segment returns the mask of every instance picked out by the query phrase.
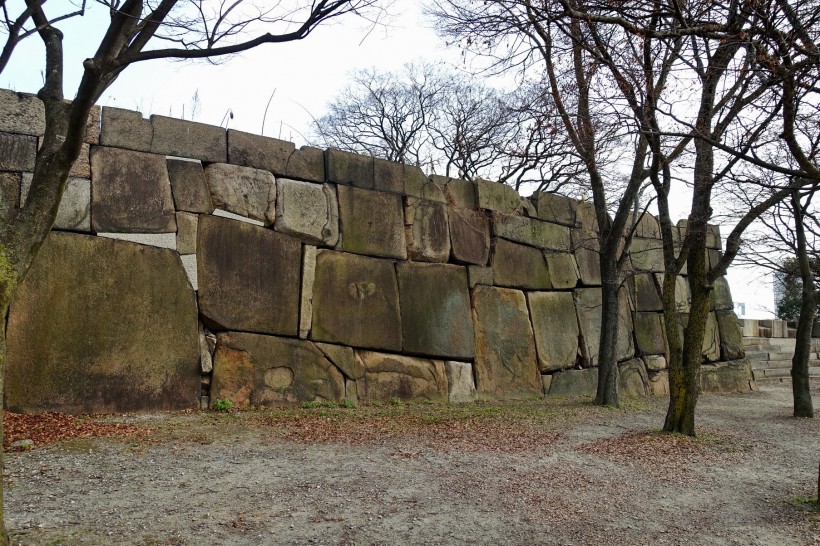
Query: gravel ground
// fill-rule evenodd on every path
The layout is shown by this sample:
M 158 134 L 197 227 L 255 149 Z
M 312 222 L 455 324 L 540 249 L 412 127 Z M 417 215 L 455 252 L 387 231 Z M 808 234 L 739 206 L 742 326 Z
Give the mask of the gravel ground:
M 820 516 L 795 500 L 814 496 L 820 455 L 820 421 L 791 419 L 791 386 L 776 382 L 749 394 L 703 395 L 698 407 L 699 439 L 656 434 L 663 420 L 666 400 L 650 398 L 628 403 L 626 410 L 606 410 L 576 399 L 462 407 L 459 419 L 441 419 L 425 407 L 390 409 L 401 418 L 356 417 L 356 410 L 296 410 L 284 415 L 256 412 L 235 414 L 193 413 L 119 416 L 116 420 L 151 429 L 151 434 L 121 438 L 78 439 L 6 455 L 6 516 L 13 540 L 20 544 L 184 544 L 188 545 L 329 544 L 339 545 L 454 544 L 621 544 L 820 545 Z M 820 384 L 813 385 L 816 409 L 820 406 Z

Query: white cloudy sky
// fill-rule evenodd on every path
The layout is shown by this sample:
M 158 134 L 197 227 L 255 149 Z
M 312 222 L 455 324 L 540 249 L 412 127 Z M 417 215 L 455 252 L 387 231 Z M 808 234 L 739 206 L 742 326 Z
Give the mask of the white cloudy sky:
M 138 110 L 144 115 L 157 114 L 191 118 L 192 97 L 198 93 L 202 110 L 195 120 L 258 133 L 262 132 L 262 122 L 268 100 L 273 95 L 265 120 L 264 134 L 293 141 L 300 145 L 305 143 L 311 118 L 321 116 L 327 103 L 344 85 L 347 73 L 353 70 L 374 67 L 384 70 L 397 70 L 405 63 L 424 59 L 448 63 L 454 71 L 464 66 L 458 48 L 448 47 L 437 36 L 423 16 L 417 0 L 395 0 L 391 6 L 388 24 L 374 27 L 356 19 L 341 19 L 334 24 L 320 27 L 303 42 L 263 46 L 216 66 L 205 63 L 152 61 L 129 67 L 100 100 L 100 104 Z M 92 56 L 107 24 L 108 15 L 104 7 L 92 5 L 85 18 L 64 23 L 66 66 L 65 96 L 71 97 L 81 77 L 83 59 Z M 734 268 L 728 273 L 734 300 L 746 303 L 746 317 L 770 318 L 773 305 L 770 277 L 760 272 Z M 42 83 L 43 48 L 37 38 L 22 42 L 0 80 L 0 86 L 26 92 L 36 92 Z M 23 0 L 9 0 L 11 9 Z M 233 112 L 233 119 L 225 120 L 227 112 Z

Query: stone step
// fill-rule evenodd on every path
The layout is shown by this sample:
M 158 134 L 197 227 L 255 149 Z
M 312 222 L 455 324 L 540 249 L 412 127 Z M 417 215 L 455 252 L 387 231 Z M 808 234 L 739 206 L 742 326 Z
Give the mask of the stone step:
M 750 352 L 746 351 L 746 358 L 750 361 L 768 361 L 770 357 L 770 353 L 766 352 Z
M 769 379 L 776 379 L 791 378 L 791 370 L 790 369 L 753 369 L 752 371 L 754 380 L 759 381 Z M 820 365 L 809 368 L 809 376 L 812 378 L 820 378 Z
M 767 364 L 766 369 L 790 369 L 792 366 L 792 360 L 779 359 L 777 360 L 770 360 L 765 364 Z

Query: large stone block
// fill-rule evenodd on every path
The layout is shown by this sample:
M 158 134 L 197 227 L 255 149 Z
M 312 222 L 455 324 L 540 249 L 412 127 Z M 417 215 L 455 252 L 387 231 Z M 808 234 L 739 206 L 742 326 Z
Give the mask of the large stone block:
M 721 363 L 702 366 L 700 375 L 701 383 L 701 389 L 705 392 L 747 392 L 754 389 L 754 381 L 751 368 L 749 362 L 745 360 L 741 360 L 728 363 Z
M 139 112 L 110 107 L 102 107 L 102 113 L 100 143 L 104 146 L 127 148 L 135 151 L 150 152 L 153 138 L 153 127 L 151 121 L 144 119 Z
M 150 233 L 170 233 L 176 231 L 174 206 L 165 158 L 161 156 L 107 147 L 94 147 L 91 153 L 92 175 L 92 227 L 95 232 Z
M 718 325 L 720 341 L 720 350 L 721 360 L 727 361 L 740 359 L 745 357 L 745 353 L 742 334 L 737 316 L 733 311 L 719 311 L 715 314 Z
M 597 233 L 599 231 L 597 218 L 594 205 L 591 201 L 579 201 L 576 207 L 576 225 L 585 231 Z
M 295 236 L 304 241 L 322 245 L 333 246 L 337 243 L 339 236 L 338 206 L 335 188 L 332 184 L 317 184 L 280 178 L 276 182 L 277 190 L 275 230 Z
M 598 380 L 598 368 L 589 368 L 580 370 L 569 370 L 553 373 L 549 391 L 549 396 L 560 395 L 589 396 L 595 396 L 597 390 Z
M 295 150 L 295 145 L 290 142 L 231 129 L 227 130 L 228 162 L 237 165 L 270 171 L 278 176 L 286 174 L 288 161 Z
M 33 171 L 37 149 L 37 138 L 32 136 L 10 134 L 0 132 L 0 171 Z
M 20 285 L 9 314 L 6 383 L 6 406 L 13 411 L 87 413 L 190 408 L 198 407 L 200 390 L 197 305 L 178 256 L 172 251 L 84 235 L 52 232 L 46 240 L 24 282 Z
M 198 230 L 198 220 L 199 216 L 195 214 L 184 212 L 179 212 L 176 216 L 177 225 L 176 248 L 177 252 L 182 255 L 187 254 L 196 254 Z
M 91 181 L 83 178 L 68 178 L 53 226 L 53 229 L 72 231 L 90 232 L 91 228 Z M 27 197 L 33 177 L 33 173 L 22 173 L 22 185 L 19 189 L 21 194 L 20 199 L 23 203 Z
M 408 197 L 405 209 L 405 218 L 407 246 L 407 254 L 410 259 L 418 261 L 441 262 L 446 262 L 450 254 L 450 235 L 448 221 L 447 209 L 445 205 L 437 202 Z
M 385 401 L 395 398 L 406 400 L 422 399 L 443 402 L 448 401 L 448 384 L 444 363 L 439 360 L 433 360 L 365 351 L 356 351 L 356 356 L 361 362 L 365 370 L 364 380 L 357 381 L 358 398 L 366 402 Z
M 628 216 L 626 227 L 627 231 L 633 229 L 633 222 L 638 222 L 634 227 L 634 234 L 636 237 L 647 238 L 661 239 L 661 233 L 659 221 L 651 214 L 647 212 L 639 212 L 636 220 L 631 212 Z
M 686 277 L 678 275 L 675 280 L 675 296 L 676 308 L 678 313 L 690 313 L 691 295 L 689 286 Z M 663 290 L 664 282 L 664 273 L 656 273 L 655 276 L 657 283 L 661 291 Z
M 636 345 L 636 352 L 639 356 L 646 355 L 661 355 L 666 354 L 666 339 L 662 315 L 658 313 L 642 312 L 638 312 L 633 315 Z
M 153 130 L 151 145 L 151 151 L 155 153 L 186 158 L 197 159 L 208 162 L 223 163 L 227 162 L 227 141 L 226 130 L 221 127 L 156 115 L 151 115 L 150 120 Z
M 316 342 L 315 344 L 325 355 L 343 374 L 346 378 L 354 381 L 365 377 L 365 369 L 361 361 L 356 357 L 352 348 L 348 347 Z
M 728 282 L 725 277 L 719 277 L 714 283 L 714 288 L 711 300 L 711 309 L 719 311 L 733 310 L 734 306 L 730 289 Z
M 204 171 L 201 162 L 168 158 L 166 162 L 173 196 L 176 209 L 180 211 L 209 214 L 214 210 Z
M 328 182 L 346 185 L 351 185 L 359 188 L 374 189 L 374 157 L 329 148 L 325 153 L 325 157 Z
M 404 229 L 404 217 L 401 196 L 382 192 L 378 192 L 345 186 L 337 186 L 338 193 L 341 239 L 341 249 L 349 252 L 384 257 L 407 259 Z
M 493 243 L 493 251 L 492 266 L 494 283 L 499 286 L 539 290 L 546 290 L 552 287 L 550 276 L 546 261 L 542 251 L 528 246 L 516 244 L 503 239 L 495 239 Z
M 0 93 L 0 131 L 15 134 L 35 136 L 43 136 L 45 129 L 45 111 L 43 103 L 36 95 L 23 93 L 2 89 Z
M 400 263 L 397 267 L 404 352 L 452 358 L 470 359 L 475 357 L 473 329 L 466 268 L 452 265 Z
M 720 338 L 717 321 L 715 313 L 709 313 L 707 318 L 706 329 L 703 342 L 703 355 L 706 361 L 713 362 L 720 360 Z
M 578 351 L 578 339 L 579 329 L 574 300 L 571 292 L 532 292 L 527 295 L 538 356 L 539 371 L 544 372 L 570 368 L 575 365 Z
M 490 247 L 490 223 L 485 213 L 479 210 L 462 209 L 449 207 L 448 211 L 449 233 L 450 233 L 452 257 L 456 262 L 480 265 L 486 265 L 489 259 Z
M 624 397 L 635 397 L 648 395 L 650 391 L 648 374 L 646 369 L 642 360 L 638 359 L 631 359 L 618 365 L 619 369 L 618 386 L 619 394 Z
M 312 326 L 313 304 L 313 289 L 315 281 L 316 258 L 318 253 L 317 247 L 310 245 L 304 245 L 303 249 L 302 266 L 302 277 L 300 301 L 299 337 L 303 339 L 308 337 Z
M 0 172 L 0 217 L 6 217 L 7 211 L 20 206 L 21 202 L 21 193 L 22 177 L 20 173 Z
M 225 332 L 218 335 L 216 351 L 214 357 L 211 397 L 212 406 L 216 400 L 230 400 L 238 408 L 300 404 L 305 402 L 322 401 L 340 403 L 345 395 L 345 384 L 343 375 L 312 342 L 240 332 Z
M 494 213 L 493 218 L 493 233 L 497 236 L 516 242 L 539 248 L 566 252 L 571 249 L 569 228 L 563 226 L 525 217 Z
M 69 172 L 69 177 L 84 178 L 90 178 L 91 174 L 90 161 L 90 144 L 86 143 L 83 143 L 78 157 L 73 164 Z
M 536 209 L 537 216 L 540 220 L 563 225 L 570 227 L 575 227 L 576 221 L 576 211 L 578 203 L 576 200 L 559 194 L 543 192 L 536 192 L 530 198 Z
M 579 340 L 585 350 L 589 361 L 584 365 L 598 365 L 598 356 L 602 319 L 602 293 L 600 288 L 581 288 L 573 291 L 581 335 L 584 339 Z M 634 355 L 634 348 L 632 340 L 632 319 L 626 290 L 621 290 L 619 294 L 619 311 L 618 336 L 616 344 L 616 356 L 618 361 L 623 361 Z
M 405 187 L 404 180 L 404 170 L 405 166 L 402 164 L 378 158 L 374 158 L 374 190 L 400 194 L 404 194 Z
M 298 331 L 301 245 L 296 239 L 270 230 L 244 223 L 213 216 L 201 216 L 198 223 L 197 262 L 200 310 L 207 323 L 221 329 L 296 336 Z
M 261 221 L 268 225 L 273 224 L 276 212 L 276 183 L 273 175 L 269 171 L 221 163 L 215 163 L 205 167 L 205 174 L 213 205 L 233 213 Z
M 447 361 L 444 363 L 448 382 L 449 392 L 449 403 L 457 403 L 470 402 L 476 399 L 476 392 L 474 378 L 471 364 L 466 362 Z
M 343 344 L 348 346 L 400 351 L 402 346 L 398 290 L 394 262 L 332 251 L 323 250 L 318 252 L 313 297 L 312 339 Z
M 650 274 L 637 274 L 633 277 L 634 281 L 634 290 L 636 310 L 641 312 L 650 311 L 659 312 L 663 310 L 663 306 L 658 287 L 655 282 L 654 276 Z
M 651 271 L 660 272 L 664 271 L 664 262 L 662 241 L 655 239 L 637 238 L 633 238 L 630 248 L 630 255 L 633 267 L 636 271 L 649 272 Z
M 417 166 L 403 165 L 404 195 L 411 197 L 444 203 L 448 203 L 447 196 L 445 195 L 444 186 L 437 181 L 430 178 Z
M 475 187 L 478 205 L 479 208 L 496 211 L 503 213 L 513 213 L 521 206 L 520 196 L 514 188 L 505 184 L 478 179 L 475 183 Z
M 447 202 L 450 206 L 465 209 L 477 209 L 476 187 L 475 183 L 467 180 L 453 178 L 437 175 L 430 175 L 430 180 L 442 188 Z
M 593 232 L 577 229 L 579 230 L 572 230 L 571 238 L 573 247 L 573 251 L 579 271 L 580 283 L 586 286 L 600 286 L 601 282 L 599 246 L 599 242 L 597 234 Z
M 579 273 L 577 264 L 573 254 L 565 252 L 546 252 L 546 259 L 553 289 L 571 289 L 576 287 L 579 277 Z
M 325 156 L 324 151 L 318 148 L 304 146 L 299 149 L 294 151 L 289 158 L 285 175 L 289 178 L 321 183 L 326 181 L 325 168 Z
M 544 389 L 538 372 L 535 341 L 524 294 L 522 291 L 478 285 L 473 291 L 473 316 L 476 342 L 475 375 L 477 392 L 482 398 L 496 399 L 540 396 Z

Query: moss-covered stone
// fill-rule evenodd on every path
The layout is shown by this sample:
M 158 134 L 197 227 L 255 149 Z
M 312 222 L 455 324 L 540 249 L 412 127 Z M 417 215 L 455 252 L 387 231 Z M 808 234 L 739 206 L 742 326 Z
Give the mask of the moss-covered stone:
M 538 356 L 539 371 L 544 372 L 570 368 L 575 365 L 578 348 L 578 336 L 579 330 L 574 301 L 571 292 L 534 292 L 526 294 L 528 300 Z
M 403 400 L 416 400 L 420 399 L 443 402 L 448 401 L 448 382 L 443 361 L 366 351 L 357 351 L 356 356 L 361 362 L 365 370 L 365 378 L 357 382 L 359 399 L 367 402 L 386 401 L 396 398 Z
M 494 283 L 499 286 L 539 290 L 544 290 L 552 288 L 549 270 L 543 252 L 535 248 L 510 242 L 504 239 L 493 239 L 492 267 Z
M 401 195 L 372 191 L 346 186 L 337 186 L 341 239 L 341 249 L 347 252 L 383 257 L 406 259 L 407 254 L 404 229 L 404 216 Z

